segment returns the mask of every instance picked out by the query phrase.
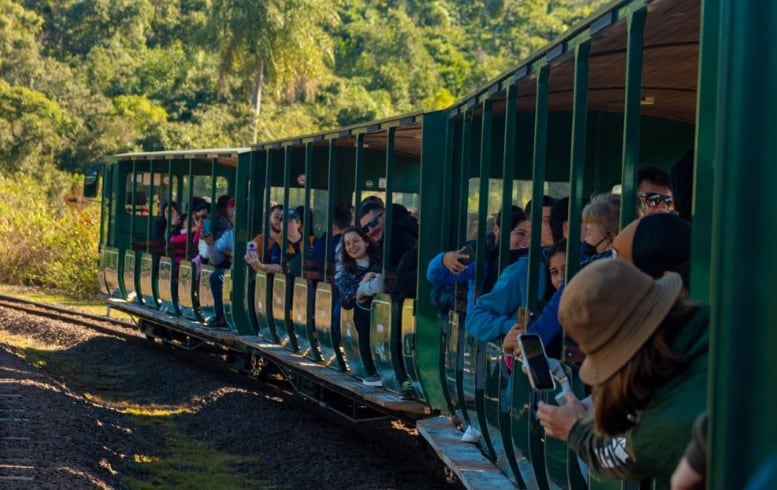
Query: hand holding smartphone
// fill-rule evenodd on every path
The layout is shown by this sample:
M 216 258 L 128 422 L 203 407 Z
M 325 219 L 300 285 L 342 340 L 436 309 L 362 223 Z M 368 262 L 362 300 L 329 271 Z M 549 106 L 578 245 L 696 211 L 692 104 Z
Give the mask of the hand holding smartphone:
M 518 344 L 522 354 L 522 359 L 524 371 L 528 377 L 531 387 L 536 390 L 552 390 L 556 387 L 552 376 L 542 341 L 538 334 L 528 333 L 518 334 Z
M 456 252 L 465 257 L 459 257 L 458 261 L 464 265 L 468 265 L 474 258 L 475 251 L 468 245 L 466 245 Z
M 211 218 L 207 218 L 203 220 L 203 235 L 206 236 L 211 234 Z

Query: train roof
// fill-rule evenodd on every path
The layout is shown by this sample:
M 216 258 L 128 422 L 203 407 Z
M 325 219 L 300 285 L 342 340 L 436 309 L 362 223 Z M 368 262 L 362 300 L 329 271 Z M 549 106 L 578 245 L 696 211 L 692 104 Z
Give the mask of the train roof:
M 193 160 L 217 160 L 219 164 L 234 167 L 236 166 L 237 158 L 239 154 L 250 152 L 252 148 L 244 147 L 237 148 L 223 148 L 192 150 L 179 150 L 127 153 L 112 155 L 105 160 L 109 163 L 117 163 L 121 161 L 152 160 L 170 160 L 174 159 Z
M 422 125 L 425 112 L 413 112 L 380 120 L 343 127 L 295 137 L 260 143 L 253 148 L 260 150 L 268 150 L 291 146 L 301 146 L 309 143 L 315 146 L 328 146 L 330 140 L 334 140 L 337 147 L 355 147 L 358 136 L 363 135 L 363 148 L 385 150 L 386 144 L 386 134 L 389 128 L 394 128 L 394 151 L 398 154 L 417 157 L 420 153 Z
M 518 83 L 518 106 L 520 112 L 529 112 L 533 110 L 536 93 L 536 78 L 540 68 L 547 65 L 551 67 L 549 99 L 549 111 L 572 111 L 574 75 L 574 54 L 577 46 L 590 41 L 588 111 L 624 112 L 627 34 L 627 19 L 631 13 L 646 6 L 648 13 L 644 30 L 642 89 L 643 102 L 641 112 L 645 116 L 653 116 L 691 123 L 695 122 L 700 6 L 699 0 L 618 0 L 609 4 L 571 28 L 554 41 L 529 56 L 525 61 L 454 104 L 449 115 L 456 117 L 470 110 L 478 110 L 479 103 L 486 99 L 494 99 L 494 113 L 504 112 L 504 97 L 507 87 Z

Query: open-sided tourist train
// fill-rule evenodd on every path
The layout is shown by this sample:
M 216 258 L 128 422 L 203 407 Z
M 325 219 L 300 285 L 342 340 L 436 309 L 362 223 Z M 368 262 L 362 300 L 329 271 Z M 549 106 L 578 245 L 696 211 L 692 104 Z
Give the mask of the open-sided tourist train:
M 580 216 L 584 198 L 619 184 L 622 190 L 621 225 L 636 217 L 636 172 L 642 164 L 667 169 L 693 149 L 691 298 L 711 306 L 709 486 L 721 489 L 739 488 L 777 453 L 777 421 L 767 413 L 777 399 L 769 381 L 775 377 L 777 339 L 774 280 L 777 255 L 766 248 L 775 241 L 776 206 L 769 201 L 777 180 L 777 128 L 772 111 L 777 109 L 777 6 L 768 0 L 625 0 L 613 2 L 510 70 L 445 110 L 414 114 L 239 148 L 117 154 L 86 173 L 86 194 L 102 196 L 99 279 L 111 308 L 131 313 L 147 336 L 190 349 L 221 349 L 251 374 L 260 376 L 271 367 L 278 368 L 300 394 L 357 422 L 388 416 L 413 421 L 468 487 L 504 484 L 521 488 L 649 488 L 650 482 L 618 482 L 585 475 L 565 444 L 545 437 L 531 410 L 536 399 L 521 369 L 510 374 L 502 367 L 500 342 L 481 343 L 466 333 L 458 311 L 441 312 L 431 300 L 432 286 L 425 278 L 426 265 L 440 251 L 457 249 L 473 237 L 483 244 L 494 213 L 515 203 L 540 202 L 545 194 L 570 197 L 569 216 Z M 387 224 L 398 203 L 418 216 L 416 295 L 412 298 L 396 294 L 396 276 L 385 266 L 386 292 L 375 296 L 371 306 L 370 340 L 384 388 L 363 386 L 357 334 L 347 309 L 337 316 L 331 225 L 336 203 L 358 203 L 374 194 L 385 202 Z M 214 304 L 209 278 L 215 269 L 190 261 L 197 251 L 189 239 L 182 249 L 151 236 L 160 203 L 174 201 L 191 217 L 193 196 L 215 201 L 221 194 L 235 197 L 234 258 L 224 277 L 225 329 L 210 325 Z M 300 264 L 276 274 L 254 273 L 242 258 L 249 240 L 267 231 L 267 213 L 273 203 L 310 209 L 315 226 L 307 231 L 326 240 L 327 259 L 311 261 L 306 239 Z M 538 232 L 531 235 L 528 306 L 537 311 L 538 270 L 543 266 Z M 477 446 L 459 442 L 460 429 L 442 415 L 479 428 L 483 436 Z M 571 218 L 567 264 L 576 264 L 580 222 Z M 398 396 L 405 375 L 413 385 L 413 401 Z M 541 213 L 531 213 L 532 230 L 541 229 Z M 461 448 L 473 449 L 475 457 L 462 461 Z M 385 243 L 390 243 L 391 227 L 387 225 Z

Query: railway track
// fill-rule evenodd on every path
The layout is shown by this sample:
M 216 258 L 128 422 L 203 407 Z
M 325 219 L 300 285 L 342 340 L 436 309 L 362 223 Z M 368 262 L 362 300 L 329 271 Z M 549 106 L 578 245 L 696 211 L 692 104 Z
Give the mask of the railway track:
M 246 375 L 247 371 L 240 361 L 234 362 L 229 355 L 217 349 L 192 351 L 166 343 L 147 338 L 135 323 L 127 321 L 18 298 L 0 294 L 0 306 L 35 316 L 71 323 L 92 331 L 121 338 L 143 348 L 159 349 L 181 362 L 192 363 L 227 377 L 244 388 L 275 397 L 282 397 L 286 402 L 301 406 L 317 415 L 328 423 L 347 427 L 348 431 L 360 438 L 378 443 L 399 455 L 411 452 L 418 455 L 415 462 L 420 470 L 450 481 L 450 475 L 446 475 L 444 466 L 419 435 L 409 436 L 413 429 L 398 421 L 382 420 L 367 424 L 349 424 L 328 410 L 299 396 L 295 396 L 294 390 L 278 371 L 258 380 Z M 0 476 L 6 475 L 10 478 L 19 478 L 16 484 L 24 483 L 27 469 L 24 464 L 24 457 L 14 460 L 0 459 Z M 16 447 L 15 453 L 24 454 L 24 438 L 0 440 L 3 445 L 12 444 Z M 19 399 L 8 393 L 7 398 L 16 404 L 7 406 L 9 410 L 24 410 Z M 0 385 L 0 418 L 4 417 L 4 391 Z M 21 428 L 24 423 L 21 417 L 15 417 L 21 419 L 16 423 Z M 7 436 L 13 438 L 13 433 Z

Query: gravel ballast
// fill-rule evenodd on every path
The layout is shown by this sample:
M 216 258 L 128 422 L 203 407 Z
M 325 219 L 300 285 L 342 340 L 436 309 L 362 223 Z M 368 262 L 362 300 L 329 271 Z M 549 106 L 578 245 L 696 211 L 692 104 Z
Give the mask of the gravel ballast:
M 187 471 L 203 470 L 180 465 L 178 476 L 143 471 L 143 462 L 169 457 L 178 446 L 171 441 L 183 438 L 206 451 L 229 456 L 229 473 L 216 488 L 266 488 L 377 489 L 450 488 L 444 479 L 414 463 L 422 453 L 411 446 L 421 446 L 412 430 L 399 429 L 398 441 L 410 442 L 405 451 L 357 435 L 351 428 L 336 424 L 302 402 L 277 389 L 252 388 L 240 380 L 173 356 L 164 348 L 98 333 L 60 321 L 44 319 L 0 306 L 0 464 L 0 488 L 51 489 L 70 488 L 197 488 L 184 477 Z

